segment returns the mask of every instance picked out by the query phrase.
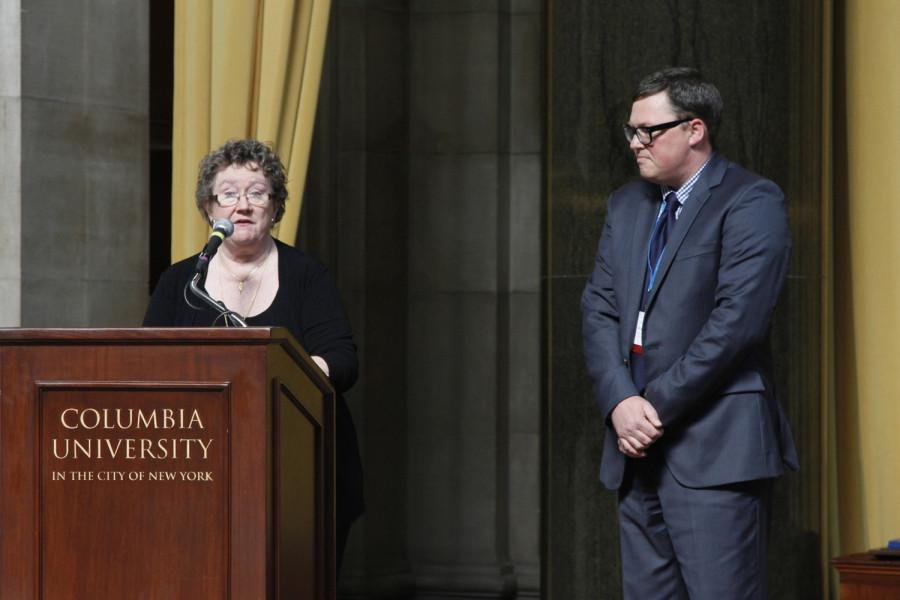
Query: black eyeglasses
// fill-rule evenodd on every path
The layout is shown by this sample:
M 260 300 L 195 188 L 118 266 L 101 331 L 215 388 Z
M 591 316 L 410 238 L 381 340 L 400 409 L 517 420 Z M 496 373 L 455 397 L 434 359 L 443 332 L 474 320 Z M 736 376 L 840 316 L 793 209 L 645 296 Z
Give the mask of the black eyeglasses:
M 647 127 L 633 127 L 627 124 L 623 124 L 623 130 L 627 143 L 631 143 L 636 134 L 639 142 L 644 145 L 650 145 L 653 140 L 653 133 L 670 129 L 683 123 L 691 121 L 695 117 L 690 117 L 682 119 L 668 122 Z

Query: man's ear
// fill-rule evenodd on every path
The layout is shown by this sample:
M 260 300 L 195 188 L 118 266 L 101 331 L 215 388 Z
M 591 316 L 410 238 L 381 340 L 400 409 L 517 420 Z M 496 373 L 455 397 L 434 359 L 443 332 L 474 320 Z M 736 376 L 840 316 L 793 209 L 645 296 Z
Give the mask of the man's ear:
M 694 118 L 688 123 L 691 130 L 691 134 L 689 140 L 689 144 L 692 146 L 697 146 L 705 143 L 709 144 L 709 134 L 705 123 L 700 118 Z

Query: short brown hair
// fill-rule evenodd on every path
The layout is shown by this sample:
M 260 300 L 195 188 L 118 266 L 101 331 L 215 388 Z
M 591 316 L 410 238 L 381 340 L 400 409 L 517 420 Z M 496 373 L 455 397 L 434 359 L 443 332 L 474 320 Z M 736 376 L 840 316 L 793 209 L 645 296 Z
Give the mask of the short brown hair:
M 711 83 L 704 80 L 698 70 L 690 67 L 668 67 L 655 72 L 643 78 L 639 84 L 633 96 L 632 102 L 661 92 L 666 91 L 670 102 L 676 113 L 678 118 L 699 118 L 704 122 L 709 133 L 710 142 L 713 142 L 718 129 L 723 107 L 723 102 L 719 90 Z

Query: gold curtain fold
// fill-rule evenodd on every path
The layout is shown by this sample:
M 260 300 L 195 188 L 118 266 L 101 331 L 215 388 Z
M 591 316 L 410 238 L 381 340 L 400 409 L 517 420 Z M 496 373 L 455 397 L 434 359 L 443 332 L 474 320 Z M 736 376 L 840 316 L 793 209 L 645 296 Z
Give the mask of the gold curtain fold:
M 330 0 L 177 0 L 175 8 L 175 45 L 173 135 L 172 226 L 172 261 L 178 260 L 197 252 L 206 240 L 208 229 L 198 213 L 193 199 L 198 165 L 203 156 L 229 139 L 253 137 L 272 144 L 287 168 L 289 196 L 285 216 L 275 233 L 279 239 L 293 244 L 297 232 L 315 116 L 330 9 Z
M 835 184 L 834 189 L 835 274 L 834 301 L 835 443 L 837 486 L 832 510 L 836 510 L 840 554 L 884 546 L 889 538 L 900 537 L 900 451 L 897 441 L 900 419 L 898 395 L 900 359 L 893 342 L 900 337 L 900 170 L 900 36 L 900 3 L 895 0 L 848 0 L 836 4 L 836 51 L 834 157 Z

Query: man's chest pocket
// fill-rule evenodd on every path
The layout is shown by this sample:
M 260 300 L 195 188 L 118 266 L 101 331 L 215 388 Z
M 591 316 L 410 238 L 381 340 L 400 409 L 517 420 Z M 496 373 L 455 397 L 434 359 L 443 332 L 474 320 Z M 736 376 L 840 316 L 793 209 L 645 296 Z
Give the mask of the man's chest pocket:
M 708 258 L 713 258 L 717 260 L 720 250 L 720 244 L 716 241 L 693 244 L 685 243 L 679 248 L 672 262 L 678 262 L 693 259 Z

